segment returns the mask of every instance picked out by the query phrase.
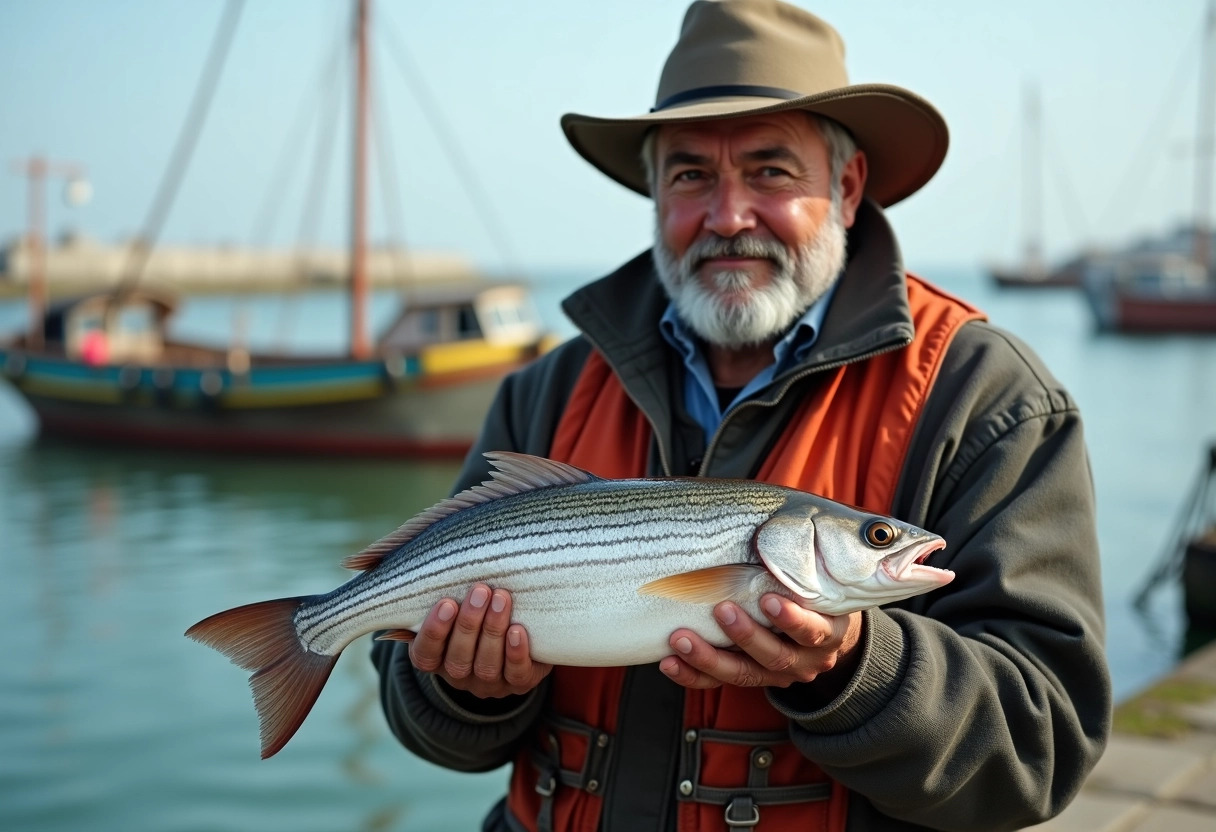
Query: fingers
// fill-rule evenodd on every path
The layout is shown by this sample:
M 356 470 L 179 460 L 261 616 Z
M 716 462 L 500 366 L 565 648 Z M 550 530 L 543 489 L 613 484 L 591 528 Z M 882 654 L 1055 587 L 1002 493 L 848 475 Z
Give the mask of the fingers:
M 802 608 L 790 599 L 770 594 L 762 599 L 761 607 L 774 626 L 796 643 L 808 647 L 829 647 L 834 641 L 839 642 L 847 625 L 847 617 L 827 616 Z
M 527 631 L 521 625 L 515 624 L 510 626 L 507 632 L 507 641 L 505 655 L 506 660 L 503 675 L 509 693 L 521 694 L 531 690 L 537 686 L 552 669 L 552 665 L 533 661 L 531 657 L 531 649 Z
M 490 598 L 489 607 L 482 622 L 473 665 L 473 673 L 480 679 L 487 681 L 497 680 L 503 675 L 504 659 L 504 642 L 511 615 L 511 598 L 509 593 L 504 590 L 494 590 Z
M 491 597 L 491 589 L 484 584 L 475 584 L 469 592 L 460 608 L 451 631 L 444 659 L 444 671 L 451 680 L 463 680 L 471 675 L 475 656 L 484 621 Z
M 680 684 L 692 688 L 704 688 L 719 685 L 784 687 L 797 682 L 808 682 L 835 666 L 842 656 L 856 646 L 860 629 L 860 613 L 843 616 L 827 616 L 804 609 L 788 599 L 770 594 L 762 599 L 761 609 L 780 632 L 776 633 L 754 620 L 735 604 L 726 601 L 714 609 L 715 618 L 722 631 L 742 652 L 718 649 L 690 630 L 676 630 L 669 639 L 674 655 L 660 662 L 660 670 Z
M 721 687 L 723 682 L 703 672 L 674 656 L 668 656 L 661 661 L 659 665 L 661 671 L 679 684 L 687 688 L 702 689 Z
M 410 645 L 409 657 L 413 665 L 419 670 L 425 672 L 437 672 L 443 663 L 449 637 L 458 609 L 456 602 L 448 598 L 440 600 L 431 610 L 419 628 L 416 637 Z
M 716 648 L 691 630 L 681 629 L 674 632 L 669 641 L 676 655 L 660 661 L 660 670 L 684 686 L 695 688 L 708 688 L 726 684 L 749 687 L 770 684 L 769 678 L 759 664 L 745 653 L 735 652 Z
M 452 686 L 482 697 L 498 697 L 532 690 L 550 671 L 552 666 L 532 661 L 527 633 L 521 625 L 511 625 L 512 601 L 510 593 L 505 590 L 492 590 L 484 584 L 475 584 L 459 606 L 453 599 L 443 599 L 437 603 L 419 628 L 410 648 L 410 660 L 419 671 L 436 673 Z

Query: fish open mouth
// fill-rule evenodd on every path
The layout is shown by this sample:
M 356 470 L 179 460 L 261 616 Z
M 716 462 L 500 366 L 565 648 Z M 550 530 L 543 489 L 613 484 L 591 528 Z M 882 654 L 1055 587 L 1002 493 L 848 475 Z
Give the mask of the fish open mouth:
M 881 563 L 883 569 L 892 580 L 900 582 L 913 581 L 947 583 L 954 578 L 954 572 L 924 565 L 924 561 L 934 552 L 945 548 L 946 544 L 944 540 L 937 538 L 916 546 L 911 546 L 897 555 L 883 559 Z

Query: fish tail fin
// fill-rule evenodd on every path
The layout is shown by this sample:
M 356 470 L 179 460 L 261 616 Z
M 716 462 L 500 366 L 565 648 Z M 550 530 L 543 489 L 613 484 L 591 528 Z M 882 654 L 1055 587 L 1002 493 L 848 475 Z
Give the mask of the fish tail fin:
M 261 757 L 266 759 L 280 751 L 298 729 L 312 708 L 339 657 L 313 653 L 301 641 L 294 622 L 295 612 L 308 597 L 294 597 L 249 604 L 212 615 L 189 628 L 185 635 L 226 655 L 237 665 L 253 672 L 249 682 L 260 721 Z

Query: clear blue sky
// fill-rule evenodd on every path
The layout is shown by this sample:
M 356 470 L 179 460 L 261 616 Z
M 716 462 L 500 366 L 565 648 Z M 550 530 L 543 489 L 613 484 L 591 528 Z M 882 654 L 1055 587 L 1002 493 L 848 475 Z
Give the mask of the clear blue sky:
M 1046 248 L 1056 258 L 1088 243 L 1111 243 L 1167 228 L 1191 216 L 1202 0 L 1023 0 L 1007 3 L 966 0 L 828 0 L 802 3 L 837 27 L 845 38 L 852 81 L 898 83 L 932 100 L 949 122 L 953 141 L 943 169 L 925 189 L 890 212 L 910 266 L 920 269 L 1014 259 L 1021 239 L 1021 93 L 1027 82 L 1040 84 L 1046 132 Z M 392 230 L 379 196 L 373 204 L 373 237 L 400 237 L 413 247 L 460 249 L 491 270 L 508 266 L 473 203 L 483 198 L 508 239 L 515 266 L 603 271 L 649 245 L 651 204 L 601 176 L 568 147 L 557 124 L 562 112 L 629 116 L 646 110 L 686 5 L 685 0 L 517 0 L 510 2 L 377 0 L 373 13 L 389 22 L 440 104 L 480 194 L 469 195 L 399 72 L 383 32 L 377 33 L 375 64 L 402 195 L 401 228 Z M 51 204 L 52 231 L 72 227 L 107 240 L 135 233 L 144 220 L 188 105 L 224 4 L 218 0 L 0 0 L 0 164 L 0 238 L 9 239 L 25 228 L 25 182 L 9 169 L 10 162 L 36 152 L 86 165 L 96 194 L 90 206 L 68 210 L 57 197 Z M 323 70 L 349 20 L 349 4 L 338 0 L 248 0 L 207 126 L 161 239 L 177 243 L 251 243 L 289 132 L 307 100 L 324 100 Z M 278 197 L 271 243 L 286 245 L 297 240 L 316 129 L 290 148 L 292 179 Z M 345 239 L 349 198 L 339 170 L 349 156 L 341 123 L 320 228 L 320 241 L 338 245 Z

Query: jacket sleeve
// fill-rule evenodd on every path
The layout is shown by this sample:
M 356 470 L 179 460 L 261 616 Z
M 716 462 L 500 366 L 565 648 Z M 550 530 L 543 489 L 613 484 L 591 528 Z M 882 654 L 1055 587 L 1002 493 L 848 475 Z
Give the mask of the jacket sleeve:
M 373 641 L 371 657 L 379 675 L 381 703 L 389 726 L 401 743 L 415 754 L 438 765 L 462 771 L 485 771 L 510 762 L 521 739 L 528 733 L 540 713 L 548 686 L 548 680 L 526 695 L 484 700 L 447 686 L 437 675 L 417 671 L 409 660 L 407 644 L 397 641 Z M 452 493 L 456 493 L 488 479 L 489 467 L 482 453 L 495 449 L 545 455 L 578 369 L 587 356 L 585 342 L 577 341 L 568 344 L 503 381 L 487 416 L 480 435 L 467 456 Z
M 770 701 L 791 719 L 792 736 L 803 752 L 856 794 L 850 806 L 849 828 L 908 829 L 902 821 L 944 830 L 1019 829 L 1054 816 L 1071 800 L 1100 756 L 1109 730 L 1110 686 L 1103 648 L 1103 623 L 1092 484 L 1079 413 L 1070 398 L 1023 344 L 986 324 L 965 326 L 949 351 L 904 469 L 894 512 L 945 537 L 949 547 L 933 563 L 957 573 L 948 587 L 866 614 L 862 659 L 850 684 L 832 702 L 820 704 L 804 689 L 770 691 Z

